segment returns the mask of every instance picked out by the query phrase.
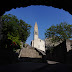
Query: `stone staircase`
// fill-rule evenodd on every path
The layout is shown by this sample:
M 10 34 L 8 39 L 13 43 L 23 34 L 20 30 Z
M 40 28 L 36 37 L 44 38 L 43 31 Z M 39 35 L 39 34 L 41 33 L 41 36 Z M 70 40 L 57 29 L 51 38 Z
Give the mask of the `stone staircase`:
M 17 52 L 19 55 L 19 61 L 22 62 L 30 62 L 41 63 L 45 62 L 44 63 L 46 62 L 46 57 L 45 59 L 46 54 L 42 51 L 37 49 L 30 46 L 27 46 L 25 49 L 24 47 L 17 51 Z
M 20 52 L 19 57 L 23 57 L 36 58 L 42 58 L 42 55 L 38 54 L 40 53 L 38 52 L 33 48 L 22 48 Z

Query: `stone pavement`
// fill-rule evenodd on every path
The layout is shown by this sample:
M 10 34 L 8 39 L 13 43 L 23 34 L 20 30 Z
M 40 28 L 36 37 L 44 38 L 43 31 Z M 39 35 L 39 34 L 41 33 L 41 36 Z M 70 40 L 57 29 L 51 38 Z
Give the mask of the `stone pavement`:
M 60 63 L 58 62 L 47 60 L 47 63 L 49 64 L 53 64 Z
M 42 67 L 46 66 L 48 64 L 46 63 L 38 63 L 26 62 L 20 62 L 22 63 L 12 64 L 0 66 L 0 72 L 31 72 Z
M 0 72 L 72 72 L 72 65 L 66 64 L 56 63 L 57 62 L 51 61 L 48 62 L 50 63 L 52 64 L 45 63 L 37 63 L 27 62 L 23 62 L 15 64 L 12 64 L 0 66 Z M 53 62 L 55 63 L 53 64 Z M 51 63 L 51 62 L 52 62 L 52 63 Z
M 72 64 L 63 64 L 58 62 L 52 61 L 48 61 L 48 65 L 45 66 L 33 71 L 34 72 L 72 72 Z

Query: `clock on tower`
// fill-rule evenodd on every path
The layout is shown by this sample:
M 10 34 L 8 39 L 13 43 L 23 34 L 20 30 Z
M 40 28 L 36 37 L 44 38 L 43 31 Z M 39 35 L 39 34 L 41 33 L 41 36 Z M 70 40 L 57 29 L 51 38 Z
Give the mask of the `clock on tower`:
M 38 34 L 35 30 L 35 35 L 39 35 Z

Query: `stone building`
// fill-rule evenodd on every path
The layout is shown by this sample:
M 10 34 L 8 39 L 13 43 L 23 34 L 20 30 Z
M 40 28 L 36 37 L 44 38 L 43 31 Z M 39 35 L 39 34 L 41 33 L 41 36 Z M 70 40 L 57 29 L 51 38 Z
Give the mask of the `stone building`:
M 66 44 L 67 52 L 72 49 L 72 40 L 67 39 L 66 42 Z
M 46 38 L 45 41 L 46 50 L 49 48 L 55 47 L 59 45 L 59 44 L 63 42 L 64 41 L 61 41 L 53 43 L 51 41 L 52 38 Z M 68 53 L 70 49 L 71 51 L 72 47 L 72 40 L 66 39 L 66 45 L 65 43 L 66 47 Z
M 46 51 L 49 47 L 50 48 L 54 47 L 60 44 L 61 42 L 62 44 L 62 41 L 56 42 L 55 43 L 50 40 L 53 38 L 46 38 L 45 41 L 45 45 Z
M 31 45 L 31 46 L 36 48 L 45 52 L 45 42 L 42 40 L 38 38 L 38 28 L 37 23 L 36 21 L 34 28 L 34 40 L 32 40 Z

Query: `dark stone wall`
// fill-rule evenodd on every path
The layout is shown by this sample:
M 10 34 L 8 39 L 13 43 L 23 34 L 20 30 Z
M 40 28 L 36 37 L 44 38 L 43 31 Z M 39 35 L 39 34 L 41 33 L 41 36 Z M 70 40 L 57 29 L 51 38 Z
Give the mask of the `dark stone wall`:
M 72 50 L 69 50 L 69 52 L 67 52 L 66 59 L 66 63 L 71 64 L 72 64 Z
M 43 63 L 43 59 L 41 58 L 36 58 L 24 57 L 20 57 L 19 61 L 20 59 L 20 62 L 30 62 L 39 63 Z
M 53 48 L 53 52 L 51 53 L 48 51 L 46 51 L 47 57 L 48 60 L 52 60 L 64 63 L 66 62 L 66 56 L 67 52 L 66 45 L 66 41 L 63 41 L 62 43 L 57 46 Z
M 0 6 L 0 16 L 1 16 L 7 11 L 11 10 L 12 8 L 16 9 L 18 6 L 18 8 L 22 7 L 26 7 L 32 5 L 40 5 L 51 6 L 56 8 L 63 9 L 66 11 L 68 11 L 71 15 L 72 13 L 72 4 L 71 0 L 5 0 L 7 1 L 3 0 L 0 2 L 1 3 Z

